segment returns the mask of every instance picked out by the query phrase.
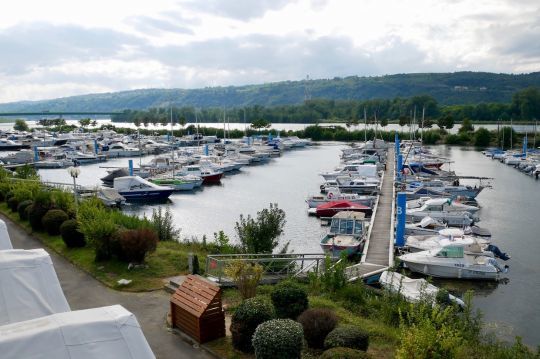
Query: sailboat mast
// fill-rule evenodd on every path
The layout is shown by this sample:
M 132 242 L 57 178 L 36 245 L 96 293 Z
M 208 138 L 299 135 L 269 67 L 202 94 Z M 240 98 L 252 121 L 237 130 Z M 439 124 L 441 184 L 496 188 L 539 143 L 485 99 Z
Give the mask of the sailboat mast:
M 421 138 L 420 140 L 422 144 L 423 142 L 423 135 L 424 127 L 425 111 L 425 107 L 424 105 L 422 111 L 421 134 Z
M 513 147 L 513 120 L 511 117 L 511 123 L 510 130 L 511 128 L 510 135 L 510 148 L 512 151 Z
M 366 109 L 364 106 L 364 125 L 365 123 L 364 130 L 364 142 L 367 143 L 367 116 Z

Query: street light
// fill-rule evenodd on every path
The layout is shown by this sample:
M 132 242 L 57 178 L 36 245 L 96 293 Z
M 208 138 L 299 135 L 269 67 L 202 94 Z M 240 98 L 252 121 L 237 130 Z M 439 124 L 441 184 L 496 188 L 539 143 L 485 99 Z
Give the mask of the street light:
M 78 202 L 76 184 L 76 179 L 79 175 L 80 173 L 80 169 L 77 167 L 70 166 L 67 170 L 70 175 L 73 179 L 73 183 L 74 187 L 73 189 L 74 197 L 75 209 L 76 215 L 78 212 Z

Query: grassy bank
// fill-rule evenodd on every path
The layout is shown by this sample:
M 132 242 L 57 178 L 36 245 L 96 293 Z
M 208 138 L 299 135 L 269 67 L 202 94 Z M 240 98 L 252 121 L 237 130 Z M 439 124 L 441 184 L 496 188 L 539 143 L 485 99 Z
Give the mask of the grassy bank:
M 106 261 L 96 262 L 94 249 L 89 246 L 78 248 L 68 248 L 59 235 L 52 236 L 44 232 L 33 231 L 29 223 L 20 219 L 18 214 L 11 211 L 3 201 L 0 205 L 0 212 L 6 216 L 28 233 L 39 240 L 46 247 L 64 257 L 76 266 L 88 273 L 107 286 L 115 289 L 127 291 L 148 291 L 162 289 L 165 278 L 187 273 L 188 269 L 187 257 L 190 252 L 197 254 L 201 263 L 205 262 L 206 252 L 198 245 L 187 244 L 176 242 L 159 242 L 155 251 L 147 255 L 144 267 L 130 270 L 127 263 L 113 258 Z M 116 282 L 120 279 L 133 280 L 128 286 L 119 286 Z

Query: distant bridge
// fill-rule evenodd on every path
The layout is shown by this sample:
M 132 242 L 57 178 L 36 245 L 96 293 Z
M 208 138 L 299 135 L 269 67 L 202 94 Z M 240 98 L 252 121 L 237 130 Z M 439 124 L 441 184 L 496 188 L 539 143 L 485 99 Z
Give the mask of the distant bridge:
M 111 112 L 103 111 L 88 111 L 68 112 L 56 111 L 58 112 L 50 111 L 43 111 L 39 112 L 0 112 L 0 117 L 15 117 L 20 116 L 18 117 L 29 116 L 48 116 L 52 115 L 59 116 L 82 116 L 103 115 L 117 115 L 122 114 L 122 112 L 116 111 L 109 111 Z

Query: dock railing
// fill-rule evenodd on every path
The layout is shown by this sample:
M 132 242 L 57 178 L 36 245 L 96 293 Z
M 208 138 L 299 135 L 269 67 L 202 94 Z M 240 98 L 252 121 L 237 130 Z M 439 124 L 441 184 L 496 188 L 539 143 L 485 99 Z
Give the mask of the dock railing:
M 266 278 L 275 281 L 288 277 L 299 277 L 307 275 L 308 271 L 317 273 L 322 270 L 325 262 L 325 255 L 320 253 L 293 253 L 289 254 L 218 254 L 208 255 L 206 259 L 206 276 L 220 284 L 231 282 L 231 279 L 224 274 L 224 269 L 230 264 L 236 261 L 262 265 L 263 269 L 263 280 Z

